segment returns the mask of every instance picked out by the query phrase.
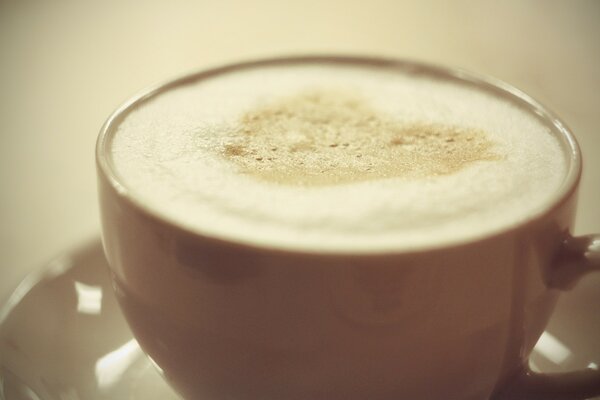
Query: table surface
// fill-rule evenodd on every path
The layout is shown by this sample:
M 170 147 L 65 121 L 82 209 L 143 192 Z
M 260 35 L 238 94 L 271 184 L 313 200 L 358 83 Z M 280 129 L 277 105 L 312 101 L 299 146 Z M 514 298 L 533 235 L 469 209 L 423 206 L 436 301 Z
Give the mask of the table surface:
M 361 1 L 331 0 L 275 1 L 259 0 L 248 2 L 225 0 L 209 2 L 168 1 L 121 1 L 83 2 L 72 0 L 33 2 L 10 0 L 0 3 L 0 305 L 26 273 L 99 233 L 93 145 L 103 121 L 120 103 L 144 87 L 199 68 L 250 58 L 287 54 L 316 53 L 357 53 L 409 58 L 464 68 L 498 77 L 527 92 L 560 115 L 576 134 L 584 154 L 584 171 L 575 234 L 600 232 L 600 27 L 600 1 L 461 1 L 445 2 L 382 0 Z

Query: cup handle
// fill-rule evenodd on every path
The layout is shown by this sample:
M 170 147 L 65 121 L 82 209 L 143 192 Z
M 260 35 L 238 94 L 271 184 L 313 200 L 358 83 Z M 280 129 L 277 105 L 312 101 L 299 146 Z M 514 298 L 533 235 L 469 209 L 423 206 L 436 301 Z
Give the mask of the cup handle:
M 492 397 L 493 400 L 582 400 L 600 395 L 600 371 L 588 368 L 583 370 L 564 373 L 546 374 L 533 372 L 525 366 L 511 381 Z M 547 285 L 551 288 L 566 290 L 573 288 L 580 278 L 593 271 L 600 271 L 600 235 L 588 235 L 590 236 L 575 237 L 569 236 L 563 243 L 563 248 L 558 255 L 555 266 L 549 273 L 547 277 Z

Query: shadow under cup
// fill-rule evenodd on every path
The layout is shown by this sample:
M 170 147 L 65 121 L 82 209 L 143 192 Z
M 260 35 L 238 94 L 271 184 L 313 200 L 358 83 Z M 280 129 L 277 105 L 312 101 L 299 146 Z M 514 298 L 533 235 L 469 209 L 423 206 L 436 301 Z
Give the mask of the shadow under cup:
M 118 300 L 137 340 L 177 391 L 189 399 L 424 399 L 486 399 L 522 368 L 548 320 L 559 292 L 549 287 L 548 280 L 555 259 L 573 223 L 577 189 L 581 168 L 579 151 L 572 135 L 558 119 L 523 93 L 499 82 L 453 70 L 402 61 L 347 57 L 299 57 L 245 63 L 194 74 L 147 91 L 118 109 L 102 128 L 97 147 L 98 179 L 104 246 Z M 473 241 L 410 251 L 360 252 L 331 252 L 298 250 L 254 245 L 210 236 L 184 228 L 153 211 L 131 193 L 116 174 L 110 156 L 111 137 L 124 116 L 144 102 L 165 91 L 233 70 L 264 65 L 296 65 L 304 63 L 349 64 L 401 70 L 461 82 L 506 98 L 538 118 L 559 138 L 569 164 L 563 185 L 537 214 L 515 225 Z

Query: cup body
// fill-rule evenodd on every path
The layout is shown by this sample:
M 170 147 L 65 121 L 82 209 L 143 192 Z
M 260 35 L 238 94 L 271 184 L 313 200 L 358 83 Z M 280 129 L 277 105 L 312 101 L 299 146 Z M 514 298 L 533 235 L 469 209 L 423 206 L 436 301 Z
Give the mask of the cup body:
M 170 382 L 185 398 L 318 400 L 353 399 L 486 399 L 523 365 L 550 317 L 559 292 L 547 287 L 547 277 L 564 238 L 573 223 L 580 168 L 579 153 L 570 134 L 552 118 L 543 114 L 554 133 L 560 136 L 572 165 L 564 186 L 551 205 L 527 221 L 470 242 L 418 250 L 376 253 L 313 252 L 255 246 L 211 237 L 185 229 L 153 213 L 124 189 L 107 166 L 105 137 L 109 136 L 115 121 L 114 116 L 104 127 L 98 147 L 98 181 L 104 246 L 118 300 L 137 340 Z M 116 114 L 135 106 L 135 101 Z M 519 98 L 526 106 L 531 100 Z

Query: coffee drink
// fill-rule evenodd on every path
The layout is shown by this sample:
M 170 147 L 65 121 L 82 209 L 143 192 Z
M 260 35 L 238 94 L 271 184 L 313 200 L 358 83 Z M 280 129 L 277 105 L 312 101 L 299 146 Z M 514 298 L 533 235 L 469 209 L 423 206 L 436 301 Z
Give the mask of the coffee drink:
M 565 180 L 567 157 L 557 138 L 535 116 L 502 97 L 470 84 L 421 72 L 362 65 L 314 63 L 249 67 L 222 73 L 173 88 L 154 96 L 126 115 L 117 128 L 111 144 L 112 164 L 125 185 L 151 209 L 180 225 L 199 232 L 236 241 L 286 248 L 332 251 L 353 249 L 362 251 L 417 248 L 467 241 L 502 229 L 535 215 Z
M 97 145 L 98 181 L 104 247 L 118 301 L 137 341 L 183 398 L 269 400 L 458 399 L 462 400 L 548 398 L 561 384 L 561 377 L 538 378 L 522 369 L 551 315 L 560 288 L 598 265 L 593 240 L 568 236 L 573 226 L 581 160 L 575 139 L 561 121 L 518 90 L 463 72 L 404 61 L 354 57 L 301 57 L 258 61 L 219 68 L 184 77 L 148 92 L 114 113 L 102 130 Z M 584 398 L 600 392 L 597 376 L 574 374 L 579 380 L 556 399 Z

